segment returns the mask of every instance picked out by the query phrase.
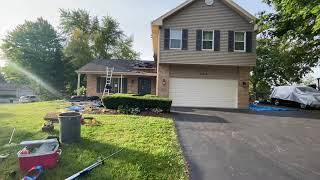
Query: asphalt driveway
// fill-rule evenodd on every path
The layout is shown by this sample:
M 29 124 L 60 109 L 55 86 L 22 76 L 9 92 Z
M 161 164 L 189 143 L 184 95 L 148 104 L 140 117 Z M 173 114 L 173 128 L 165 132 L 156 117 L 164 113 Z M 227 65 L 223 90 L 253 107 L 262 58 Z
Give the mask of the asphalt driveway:
M 200 179 L 217 180 L 272 180 L 270 179 L 285 180 L 300 179 L 307 180 L 320 179 L 320 111 L 309 111 L 269 112 L 252 113 L 246 110 L 210 109 L 184 108 L 174 108 L 173 115 L 176 123 L 179 139 L 190 167 L 191 173 L 191 179 L 200 180 Z

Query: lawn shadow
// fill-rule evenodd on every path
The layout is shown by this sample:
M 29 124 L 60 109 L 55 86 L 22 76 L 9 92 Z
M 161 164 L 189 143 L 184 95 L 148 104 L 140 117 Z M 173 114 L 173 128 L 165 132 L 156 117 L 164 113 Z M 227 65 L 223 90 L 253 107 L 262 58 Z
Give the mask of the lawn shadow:
M 27 139 L 25 138 L 30 138 L 36 136 L 37 132 L 32 133 L 20 129 L 16 129 L 12 139 L 11 144 L 8 144 L 12 133 L 13 129 L 12 127 L 0 127 L 0 154 L 9 154 L 9 155 L 6 159 L 0 160 L 0 179 L 20 179 L 22 178 L 22 174 L 19 169 L 19 165 L 17 159 L 17 152 L 23 147 L 19 145 L 21 141 L 23 141 Z M 13 171 L 17 173 L 15 176 L 11 177 L 8 175 Z
M 188 112 L 176 111 L 172 111 L 172 115 L 175 121 L 180 122 L 186 122 L 203 123 L 229 123 L 228 121 L 223 118 L 208 114 L 201 114 L 193 112 Z
M 15 116 L 15 114 L 11 113 L 0 113 L 0 120 L 5 120 L 7 118 L 11 118 Z
M 0 150 L 2 145 L 3 147 L 3 145 L 8 143 L 9 141 L 14 128 L 4 127 L 0 127 Z M 17 138 L 17 132 L 16 130 L 13 136 L 12 141 L 13 142 L 15 142 L 16 144 Z M 23 132 L 25 133 L 26 133 L 28 132 Z M 22 133 L 22 132 L 18 132 L 21 133 Z
M 261 112 L 253 111 L 249 109 L 241 109 L 221 108 L 200 108 L 174 107 L 172 112 L 185 113 L 183 114 L 190 113 L 198 113 L 198 115 L 200 110 L 202 115 L 204 113 L 207 113 L 202 111 L 206 111 L 209 113 L 226 112 L 240 114 L 256 115 L 260 115 L 274 117 L 283 117 L 302 118 L 315 119 L 320 120 L 320 111 L 318 110 L 303 110 L 291 108 L 288 108 L 291 110 L 287 111 L 267 111 Z
M 55 173 L 67 177 L 94 163 L 100 157 L 106 157 L 115 152 L 123 148 L 123 150 L 106 161 L 103 167 L 98 168 L 88 176 L 91 178 L 114 179 L 115 172 L 120 172 L 123 174 L 117 174 L 117 178 L 124 179 L 131 179 L 132 173 L 134 172 L 122 172 L 127 168 L 133 165 L 133 166 L 138 167 L 138 173 L 139 177 L 134 178 L 143 179 L 162 179 L 177 179 L 179 174 L 179 173 L 172 177 L 164 176 L 167 174 L 174 174 L 175 170 L 180 172 L 181 164 L 178 163 L 180 156 L 174 156 L 170 153 L 166 155 L 162 154 L 156 155 L 144 151 L 140 151 L 125 147 L 123 147 L 106 143 L 102 143 L 98 141 L 86 138 L 82 138 L 80 143 L 68 145 L 62 143 L 63 155 L 59 164 L 59 169 L 63 168 L 65 171 L 56 170 L 56 172 L 48 173 L 48 175 L 55 177 Z M 81 160 L 82 155 L 88 160 L 86 161 Z M 84 156 L 83 153 L 87 153 Z

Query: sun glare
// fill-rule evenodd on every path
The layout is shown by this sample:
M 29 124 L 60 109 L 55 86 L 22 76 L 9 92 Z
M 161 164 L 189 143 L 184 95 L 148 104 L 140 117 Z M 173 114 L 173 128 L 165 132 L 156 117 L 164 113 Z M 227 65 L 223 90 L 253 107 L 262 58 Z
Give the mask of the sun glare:
M 1 60 L 0 61 L 0 67 L 4 67 L 5 65 L 5 61 Z
M 61 96 L 60 92 L 59 92 L 48 84 L 43 80 L 32 73 L 28 71 L 22 67 L 12 62 L 11 61 L 10 66 L 13 68 L 18 72 L 19 72 L 24 75 L 29 79 L 35 82 L 39 85 L 47 90 L 53 94 L 57 96 L 58 96 L 62 97 Z

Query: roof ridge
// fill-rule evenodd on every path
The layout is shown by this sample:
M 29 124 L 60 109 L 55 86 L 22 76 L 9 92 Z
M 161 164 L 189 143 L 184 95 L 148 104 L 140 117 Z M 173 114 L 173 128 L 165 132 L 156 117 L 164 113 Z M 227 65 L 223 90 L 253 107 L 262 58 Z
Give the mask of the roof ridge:
M 167 12 L 158 18 L 152 21 L 151 23 L 152 25 L 156 25 L 160 26 L 163 25 L 163 20 L 168 17 L 169 17 L 178 11 L 182 9 L 192 3 L 196 1 L 197 0 L 186 0 L 186 1 L 182 3 L 176 7 Z M 221 2 L 222 2 L 228 6 L 230 8 L 235 11 L 240 15 L 245 16 L 246 20 L 250 21 L 250 22 L 254 20 L 255 18 L 255 16 L 254 16 L 246 10 L 232 0 L 221 0 Z

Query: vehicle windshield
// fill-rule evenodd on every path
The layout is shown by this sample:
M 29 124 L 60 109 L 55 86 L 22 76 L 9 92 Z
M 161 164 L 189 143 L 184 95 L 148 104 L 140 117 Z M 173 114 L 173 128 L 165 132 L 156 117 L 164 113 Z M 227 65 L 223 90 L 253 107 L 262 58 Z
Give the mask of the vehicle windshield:
M 297 90 L 298 88 L 301 92 L 306 93 L 320 93 L 320 92 L 313 88 L 309 87 L 298 87 Z

